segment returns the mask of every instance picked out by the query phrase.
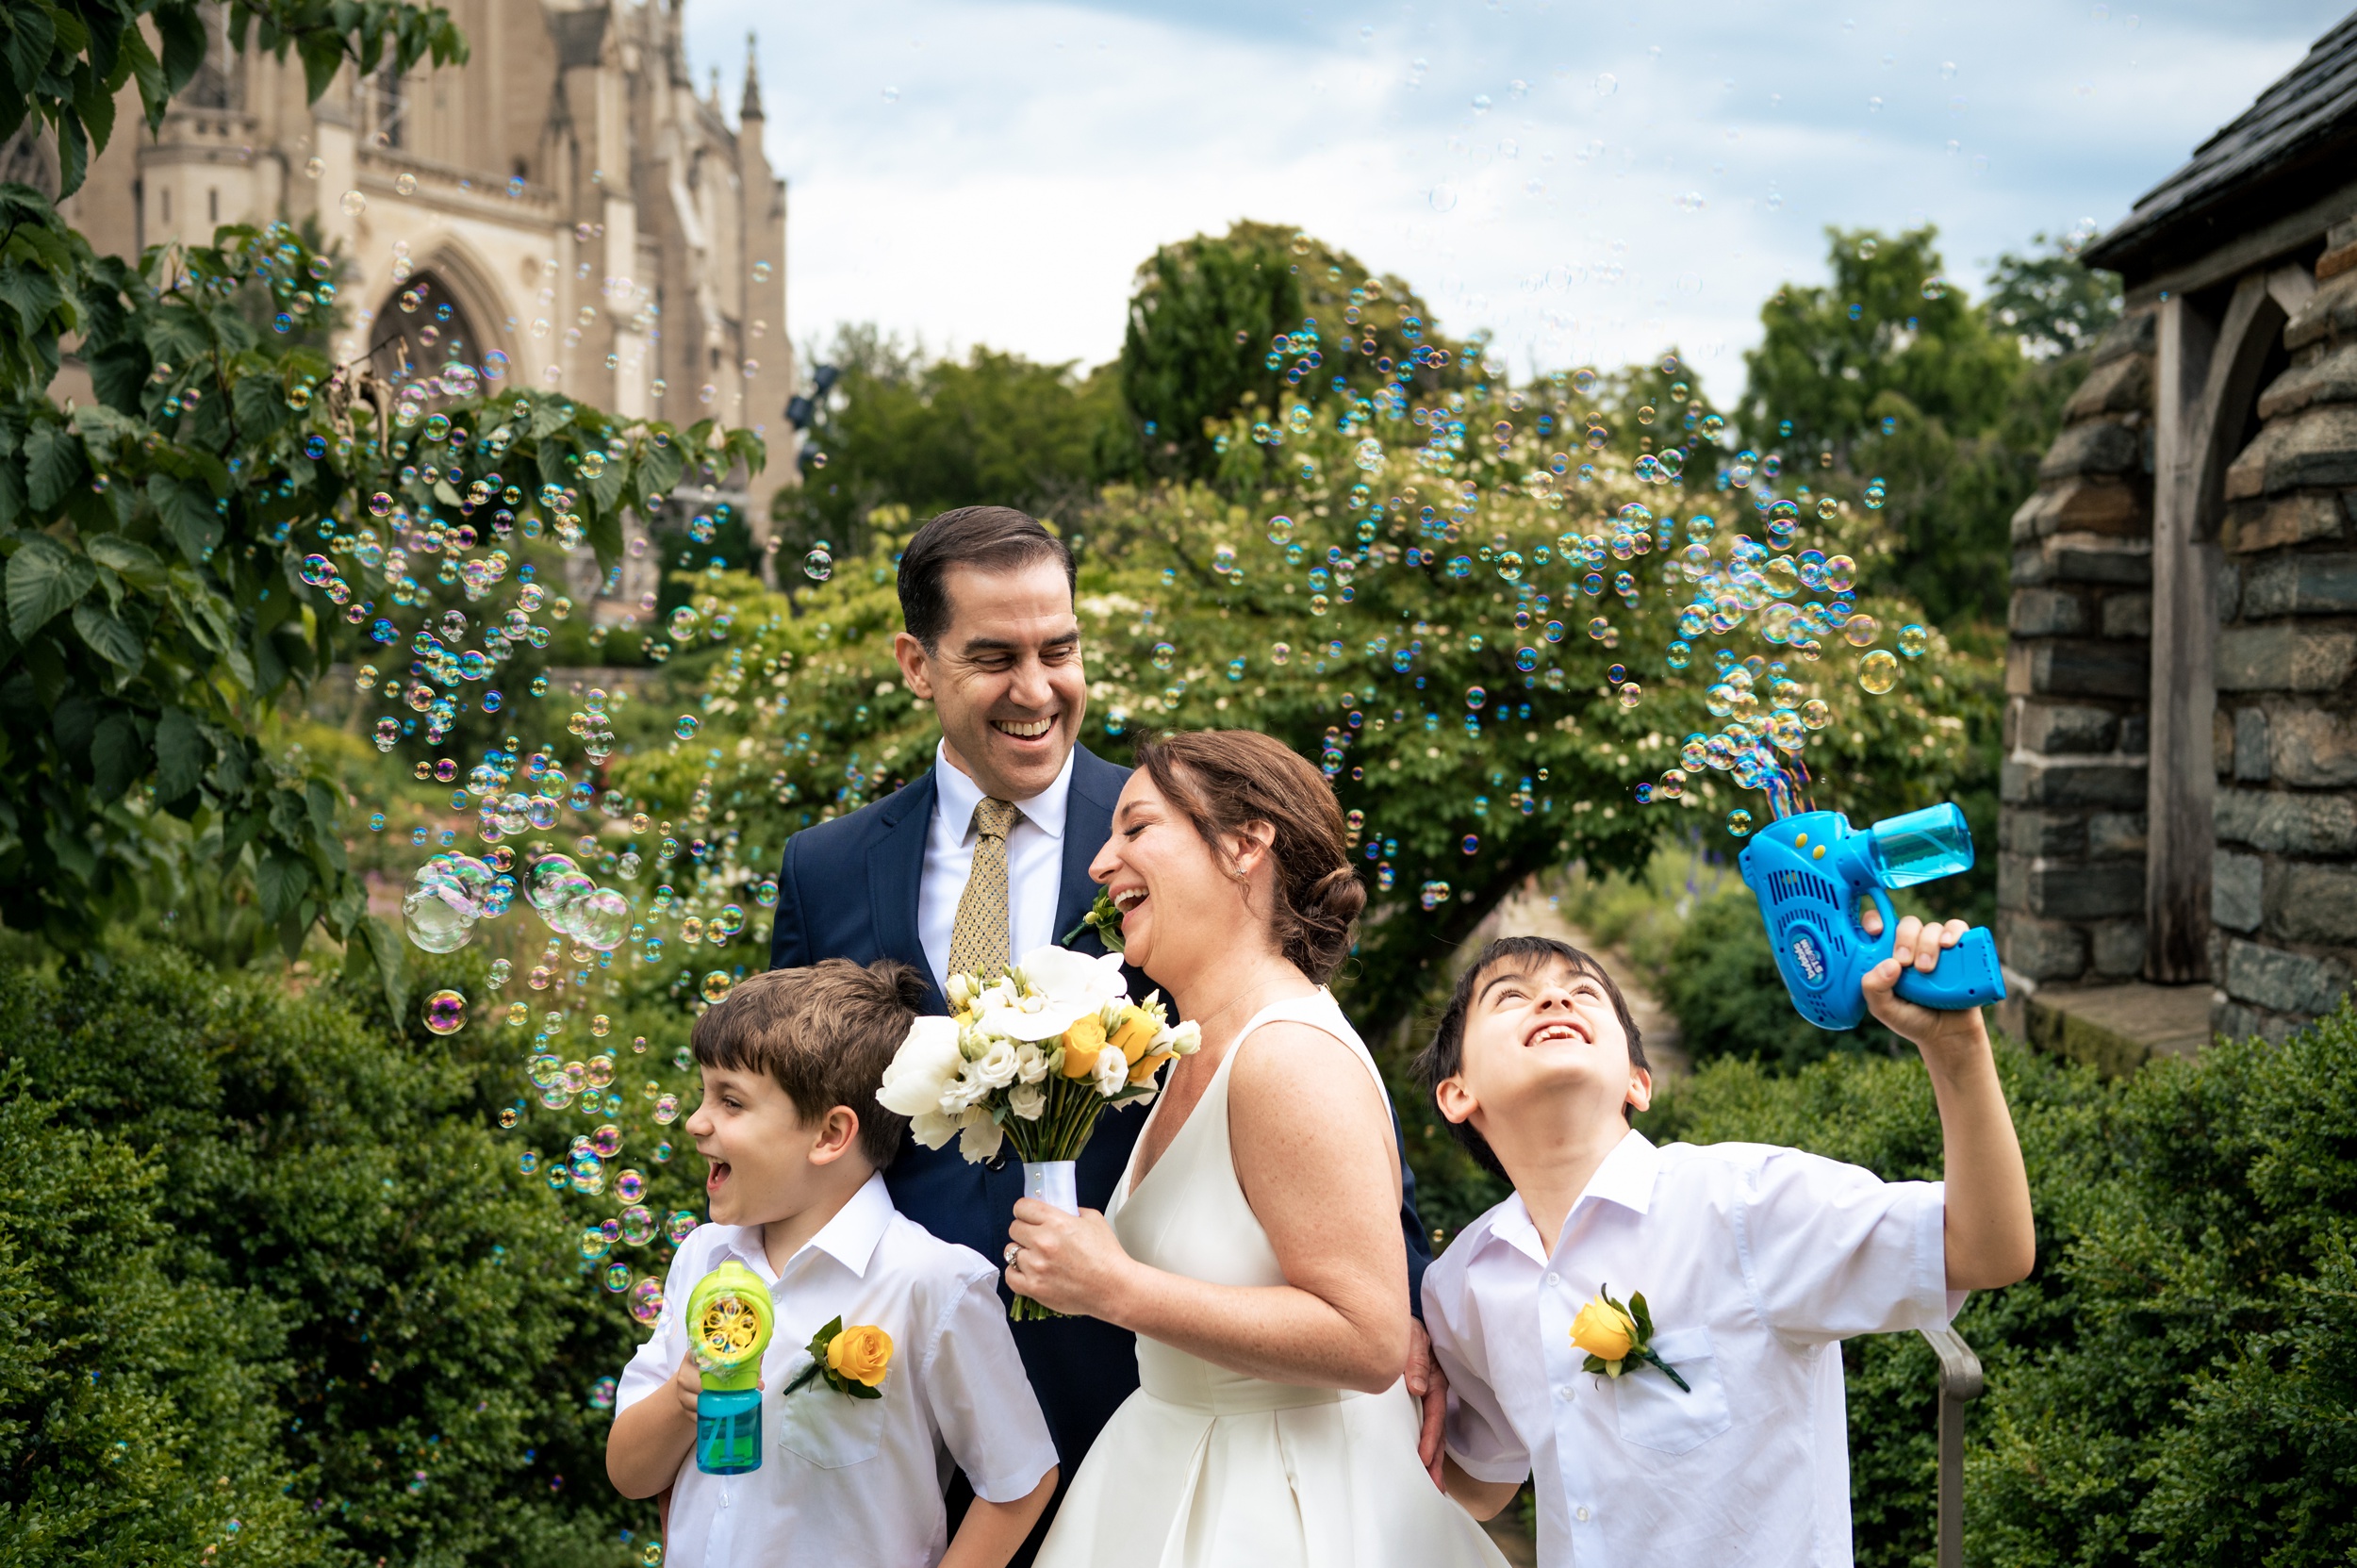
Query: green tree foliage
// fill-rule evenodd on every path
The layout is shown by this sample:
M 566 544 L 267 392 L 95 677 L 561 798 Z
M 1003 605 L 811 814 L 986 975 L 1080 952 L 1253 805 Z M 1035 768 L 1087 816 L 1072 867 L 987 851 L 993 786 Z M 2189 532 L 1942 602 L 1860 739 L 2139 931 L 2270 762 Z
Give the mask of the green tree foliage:
M 964 361 L 928 359 L 866 325 L 841 327 L 832 347 L 808 355 L 836 366 L 842 377 L 817 408 L 808 438 L 816 454 L 802 486 L 780 490 L 774 503 L 790 569 L 807 548 L 822 539 L 837 550 L 861 551 L 865 519 L 882 505 L 898 505 L 922 518 L 955 506 L 985 503 L 1014 505 L 1042 516 L 1068 516 L 1091 503 L 1119 441 L 1118 391 L 1109 367 L 1083 376 L 1073 364 L 1042 364 L 978 345 Z
M 5 71 L 0 71 L 0 143 L 13 138 L 27 116 L 39 116 L 53 131 L 58 154 L 61 195 L 80 188 L 91 158 L 106 148 L 114 128 L 116 93 L 135 80 L 151 130 L 160 126 L 169 101 L 191 80 L 206 55 L 206 25 L 195 0 L 8 0 L 0 15 L 7 33 Z M 465 62 L 468 47 L 444 8 L 387 0 L 229 0 L 227 20 L 230 46 L 242 49 L 251 31 L 258 47 L 283 58 L 291 48 L 304 64 L 309 98 L 316 99 L 347 60 L 367 74 L 387 60 L 404 74 L 429 55 L 437 65 Z M 158 42 L 151 43 L 140 24 L 152 24 Z
M 2039 1265 L 2028 1282 L 1972 1297 L 1956 1322 L 1987 1368 L 1988 1391 L 1970 1411 L 1966 1521 L 1970 1560 L 2020 1565 L 2344 1564 L 2357 1546 L 2357 1265 L 2348 1211 L 2357 1193 L 2357 1012 L 2347 1005 L 2285 1044 L 2219 1043 L 2193 1061 L 2157 1061 L 2119 1082 L 2005 1044 L 1999 1061 L 2028 1162 L 2039 1232 Z M 1918 1060 L 1842 1055 L 1779 1078 L 1753 1061 L 1707 1064 L 1639 1123 L 1655 1139 L 1783 1143 L 1863 1164 L 1892 1180 L 1939 1176 L 1937 1113 Z M 1910 1334 L 1846 1343 L 1857 1560 L 1899 1568 L 1931 1550 L 1935 1371 L 1929 1352 Z
M 1371 397 L 1388 384 L 1404 383 L 1415 398 L 1470 387 L 1480 379 L 1477 346 L 1442 338 L 1434 313 L 1401 278 L 1374 274 L 1348 254 L 1277 225 L 1241 220 L 1223 237 L 1201 236 L 1160 248 L 1138 271 L 1119 365 L 1119 388 L 1133 428 L 1142 474 L 1157 477 L 1205 478 L 1226 470 L 1214 426 L 1250 408 L 1270 419 L 1293 392 L 1312 398 L 1329 390 Z
M 2036 234 L 2027 254 L 2003 252 L 1991 273 L 1982 309 L 1996 328 L 2014 334 L 2024 355 L 2036 361 L 2087 353 L 2121 314 L 2122 298 L 2118 275 L 2088 267 L 2079 258 L 2085 238 L 2076 232 L 2060 239 Z
M 617 1533 L 652 1528 L 650 1511 L 613 1496 L 602 1474 L 607 1414 L 591 1401 L 598 1379 L 618 1374 L 638 1338 L 618 1297 L 599 1289 L 576 1243 L 585 1213 L 517 1164 L 526 1130 L 497 1131 L 492 1112 L 516 1085 L 513 1051 L 488 1023 L 443 1040 L 333 988 L 297 998 L 274 977 L 220 977 L 170 951 L 124 957 L 104 984 L 79 966 L 49 980 L 18 969 L 0 976 L 0 1187 L 13 1199 L 0 1222 L 0 1291 L 15 1300 L 0 1336 L 0 1509 L 60 1540 L 78 1538 L 87 1560 L 32 1552 L 16 1561 L 191 1560 L 207 1544 L 264 1561 L 583 1563 L 636 1561 Z M 480 965 L 442 960 L 432 978 L 486 996 Z M 684 1033 L 675 1022 L 657 1033 L 668 1048 Z
M 1884 510 L 1896 584 L 1943 622 L 2001 620 L 2006 597 L 2010 517 L 2034 487 L 2036 466 L 2060 427 L 2061 407 L 2085 372 L 2086 350 L 2118 312 L 2117 280 L 2085 268 L 2069 244 L 2002 257 L 1978 305 L 1943 273 L 1935 231 L 1928 227 L 1893 236 L 1828 230 L 1831 285 L 1785 288 L 1762 309 L 1763 343 L 1747 356 L 1748 381 L 1741 407 L 1745 437 L 1776 458 L 1792 478 Z
M 0 919 L 71 944 L 137 902 L 157 855 L 188 850 L 250 881 L 261 918 L 292 952 L 316 922 L 375 961 L 387 984 L 398 984 L 398 951 L 348 870 L 336 795 L 321 778 L 269 752 L 258 737 L 283 696 L 315 680 L 338 649 L 388 642 L 399 635 L 371 596 L 415 608 L 435 596 L 411 565 L 477 596 L 504 574 L 511 556 L 496 545 L 461 571 L 458 554 L 492 540 L 431 519 L 433 504 L 484 511 L 500 538 L 523 505 L 527 536 L 547 517 L 557 533 L 618 558 L 623 508 L 667 491 L 689 464 L 759 464 L 758 438 L 701 424 L 682 436 L 660 424 L 618 431 L 602 415 L 557 397 L 480 397 L 445 373 L 446 411 L 425 418 L 420 383 L 404 398 L 305 349 L 278 346 L 248 318 L 257 297 L 291 316 L 326 304 L 328 265 L 287 229 L 223 228 L 212 247 L 150 251 L 138 265 L 97 256 L 30 190 L 2 190 L 4 294 L 26 330 L 0 353 L 0 551 L 6 551 L 7 619 L 0 631 Z M 74 333 L 102 401 L 67 413 L 46 398 L 61 333 Z M 409 707 L 428 717 L 460 681 L 458 656 L 430 633 L 416 649 L 438 673 L 405 687 Z M 417 526 L 387 539 L 377 518 Z

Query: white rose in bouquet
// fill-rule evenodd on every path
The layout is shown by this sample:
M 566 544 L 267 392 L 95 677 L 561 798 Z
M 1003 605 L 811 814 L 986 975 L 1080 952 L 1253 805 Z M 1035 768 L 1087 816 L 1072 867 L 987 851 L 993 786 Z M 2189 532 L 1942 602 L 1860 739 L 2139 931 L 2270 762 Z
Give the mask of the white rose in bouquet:
M 1002 1038 L 991 1041 L 983 1053 L 969 1065 L 971 1075 L 990 1088 L 1002 1088 L 1014 1082 L 1018 1075 L 1020 1065 L 1015 1043 Z
M 1037 1121 L 1044 1112 L 1047 1101 L 1047 1092 L 1036 1081 L 1017 1083 L 1009 1093 L 1008 1101 L 1009 1109 L 1014 1115 L 1027 1121 Z
M 883 1073 L 876 1099 L 888 1110 L 915 1118 L 940 1111 L 944 1092 L 965 1065 L 958 1043 L 959 1031 L 954 1019 L 924 1015 L 913 1021 L 906 1040 Z M 947 1141 L 948 1133 L 927 1147 L 938 1147 Z

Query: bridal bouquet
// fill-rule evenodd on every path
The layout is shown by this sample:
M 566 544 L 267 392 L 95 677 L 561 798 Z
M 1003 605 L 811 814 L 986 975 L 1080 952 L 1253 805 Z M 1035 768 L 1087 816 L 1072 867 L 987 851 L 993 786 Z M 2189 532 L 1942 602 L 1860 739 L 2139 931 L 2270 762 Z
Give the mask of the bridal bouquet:
M 1157 1091 L 1156 1075 L 1165 1063 L 1198 1049 L 1201 1032 L 1193 1022 L 1172 1026 L 1157 996 L 1134 1004 L 1128 998 L 1118 953 L 1093 957 L 1048 946 L 1032 951 L 996 981 L 964 974 L 949 978 L 946 997 L 955 1015 L 917 1017 L 883 1076 L 877 1098 L 884 1107 L 910 1117 L 912 1133 L 925 1147 L 940 1148 L 955 1136 L 968 1163 L 990 1162 L 1010 1143 L 1024 1164 L 1027 1193 L 1077 1213 L 1073 1164 L 1106 1108 L 1150 1101 Z M 1054 1315 L 1018 1296 L 1010 1314 L 1021 1320 Z

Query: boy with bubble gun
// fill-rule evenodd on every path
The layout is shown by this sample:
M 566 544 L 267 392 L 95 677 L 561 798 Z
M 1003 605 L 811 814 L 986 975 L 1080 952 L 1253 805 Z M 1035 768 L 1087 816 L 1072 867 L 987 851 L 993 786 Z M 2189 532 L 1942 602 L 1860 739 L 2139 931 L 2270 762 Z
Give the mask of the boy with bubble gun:
M 1052 1498 L 1058 1459 L 997 1295 L 997 1266 L 968 1248 L 941 1241 L 896 1212 L 882 1174 L 901 1145 L 906 1119 L 878 1104 L 877 1087 L 922 1006 L 923 982 L 906 965 L 828 962 L 751 976 L 697 1019 L 691 1037 L 705 1093 L 684 1126 L 706 1161 L 712 1222 L 690 1232 L 674 1256 L 656 1329 L 621 1375 L 607 1456 L 611 1481 L 627 1497 L 670 1493 L 666 1560 L 723 1568 L 786 1563 L 862 1563 L 886 1568 L 1004 1568 Z M 966 1474 L 975 1499 L 950 1538 L 941 1479 L 951 1461 Z
M 1889 955 L 1863 977 L 1867 1006 L 1922 1053 L 1943 1124 L 1945 1181 L 1885 1182 L 1863 1169 L 1789 1148 L 1747 1144 L 1655 1146 L 1627 1124 L 1653 1093 L 1640 1038 L 1621 993 L 1596 960 L 1560 942 L 1523 936 L 1492 942 L 1464 972 L 1416 1071 L 1460 1143 L 1515 1192 L 1463 1230 L 1422 1283 L 1427 1329 L 1450 1385 L 1442 1484 L 1476 1518 L 1494 1515 L 1530 1477 L 1537 1496 L 1539 1560 L 1551 1568 L 1657 1562 L 1844 1566 L 1852 1560 L 1841 1338 L 1945 1326 L 1970 1290 L 2003 1287 L 2031 1271 L 2036 1247 L 2026 1174 L 1980 1012 L 1934 1012 L 1894 995 L 1903 969 L 1929 974 L 1967 928 L 1900 920 Z

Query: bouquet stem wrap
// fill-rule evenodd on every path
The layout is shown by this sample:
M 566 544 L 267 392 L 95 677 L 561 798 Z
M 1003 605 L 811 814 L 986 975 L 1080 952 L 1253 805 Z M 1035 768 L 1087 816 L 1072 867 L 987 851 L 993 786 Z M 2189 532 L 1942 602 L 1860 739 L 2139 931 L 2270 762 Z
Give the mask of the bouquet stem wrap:
M 1116 955 L 1092 957 L 1044 947 L 992 982 L 970 975 L 951 976 L 946 991 L 953 1016 L 917 1018 L 883 1077 L 879 1103 L 910 1118 L 913 1137 L 936 1149 L 956 1136 L 964 1158 L 978 1164 L 997 1158 L 1008 1145 L 1025 1164 L 1027 1193 L 1077 1213 L 1073 1166 L 1105 1109 L 1150 1102 L 1162 1065 L 1199 1048 L 1199 1030 L 1191 1023 L 1171 1026 L 1156 996 L 1131 1004 Z M 1022 1322 L 1059 1315 L 1018 1295 L 1010 1308 L 1010 1316 Z

